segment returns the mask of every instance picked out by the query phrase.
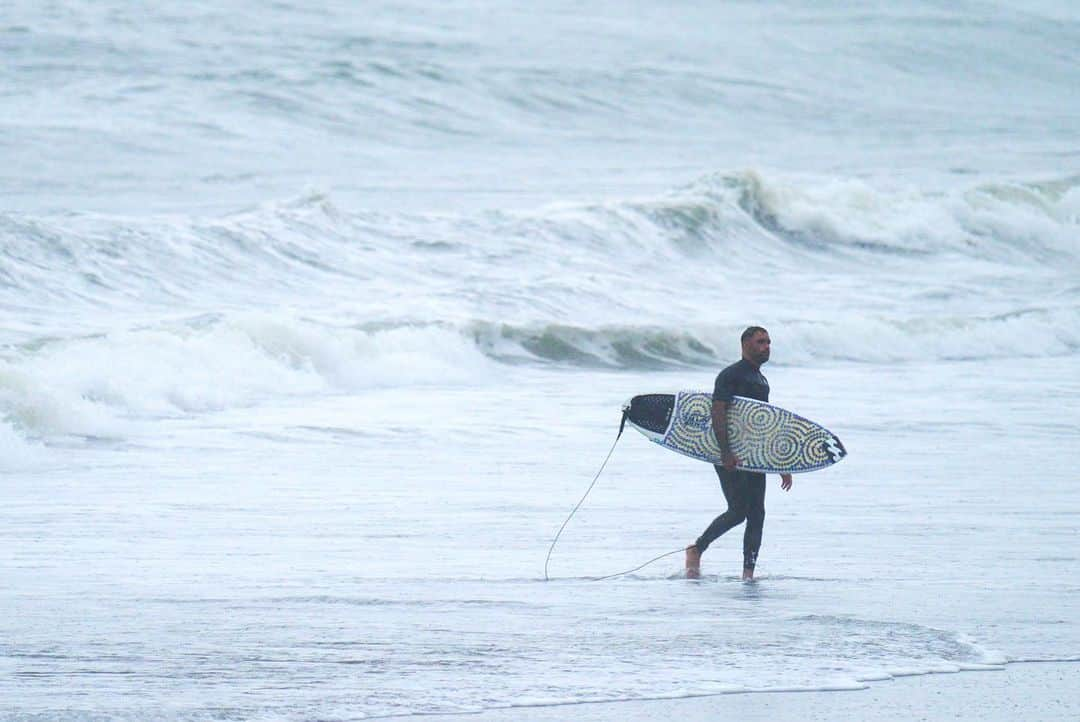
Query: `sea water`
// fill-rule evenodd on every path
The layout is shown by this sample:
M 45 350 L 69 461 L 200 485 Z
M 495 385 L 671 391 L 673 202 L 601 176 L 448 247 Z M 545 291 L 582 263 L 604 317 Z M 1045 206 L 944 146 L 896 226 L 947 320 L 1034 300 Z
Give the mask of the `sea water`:
M 899 675 L 990 670 L 1019 661 L 1080 659 L 1077 457 L 1080 420 L 1080 189 L 1077 148 L 1080 21 L 1071 3 L 880 7 L 776 2 L 689 6 L 593 4 L 187 3 L 181 8 L 77 2 L 13 4 L 0 21 L 0 309 L 0 715 L 5 719 L 343 719 L 778 689 L 854 689 Z M 703 558 L 703 580 L 681 579 L 681 553 L 623 573 L 693 541 L 725 504 L 712 468 L 663 450 L 628 429 L 544 567 L 551 540 L 615 444 L 621 403 L 634 394 L 710 387 L 718 370 L 738 357 L 738 333 L 751 322 L 770 328 L 772 401 L 829 426 L 851 452 L 837 467 L 798 477 L 788 494 L 771 477 L 757 582 L 740 582 L 741 527 L 718 540 Z

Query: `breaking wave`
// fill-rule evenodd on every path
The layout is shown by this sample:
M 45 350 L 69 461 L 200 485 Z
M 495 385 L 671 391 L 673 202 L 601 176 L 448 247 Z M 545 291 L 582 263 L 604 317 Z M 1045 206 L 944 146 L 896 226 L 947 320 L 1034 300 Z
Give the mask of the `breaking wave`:
M 861 180 L 772 177 L 751 171 L 710 176 L 661 197 L 464 215 L 349 213 L 318 194 L 221 218 L 157 217 L 134 219 L 94 215 L 0 216 L 0 303 L 11 319 L 0 344 L 0 412 L 8 427 L 29 435 L 122 435 L 132 419 L 191 414 L 251 404 L 274 396 L 348 392 L 388 386 L 482 382 L 505 365 L 538 364 L 567 368 L 642 369 L 717 365 L 735 356 L 738 332 L 750 322 L 770 327 L 775 343 L 774 364 L 800 364 L 829 360 L 873 363 L 1066 355 L 1080 350 L 1080 257 L 1073 239 L 1080 228 L 1080 177 L 1025 184 L 986 184 L 954 191 L 875 188 Z

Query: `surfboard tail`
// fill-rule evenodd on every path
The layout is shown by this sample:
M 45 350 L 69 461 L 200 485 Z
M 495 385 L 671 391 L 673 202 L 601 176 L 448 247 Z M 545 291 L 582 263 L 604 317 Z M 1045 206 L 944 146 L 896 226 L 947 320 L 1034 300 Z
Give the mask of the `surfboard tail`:
M 670 425 L 675 404 L 675 396 L 671 394 L 646 394 L 632 397 L 623 406 L 624 416 L 628 421 L 642 432 L 661 436 L 666 432 Z

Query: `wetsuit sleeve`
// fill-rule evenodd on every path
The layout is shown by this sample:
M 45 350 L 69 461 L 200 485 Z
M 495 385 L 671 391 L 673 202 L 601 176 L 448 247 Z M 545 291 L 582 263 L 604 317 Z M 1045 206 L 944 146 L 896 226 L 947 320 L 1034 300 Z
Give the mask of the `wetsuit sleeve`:
M 726 369 L 717 376 L 714 387 L 713 396 L 713 401 L 730 402 L 733 398 L 735 394 L 733 373 L 730 373 L 730 369 Z

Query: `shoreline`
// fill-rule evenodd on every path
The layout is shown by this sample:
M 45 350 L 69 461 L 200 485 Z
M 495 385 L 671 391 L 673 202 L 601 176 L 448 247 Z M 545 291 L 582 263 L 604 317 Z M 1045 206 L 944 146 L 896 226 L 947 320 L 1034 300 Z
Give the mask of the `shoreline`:
M 682 722 L 711 722 L 728 717 L 775 722 L 801 722 L 809 720 L 874 720 L 878 722 L 907 722 L 911 720 L 972 720 L 1010 722 L 1017 719 L 1041 721 L 1080 719 L 1080 660 L 1068 661 L 1017 661 L 993 668 L 895 676 L 889 680 L 869 681 L 857 688 L 806 690 L 750 690 L 706 695 L 652 699 L 562 703 L 547 705 L 507 707 L 468 712 L 405 715 L 396 718 L 422 718 L 430 722 L 460 720 L 551 722 L 568 719 L 590 722 L 634 722 L 659 719 L 678 719 Z

